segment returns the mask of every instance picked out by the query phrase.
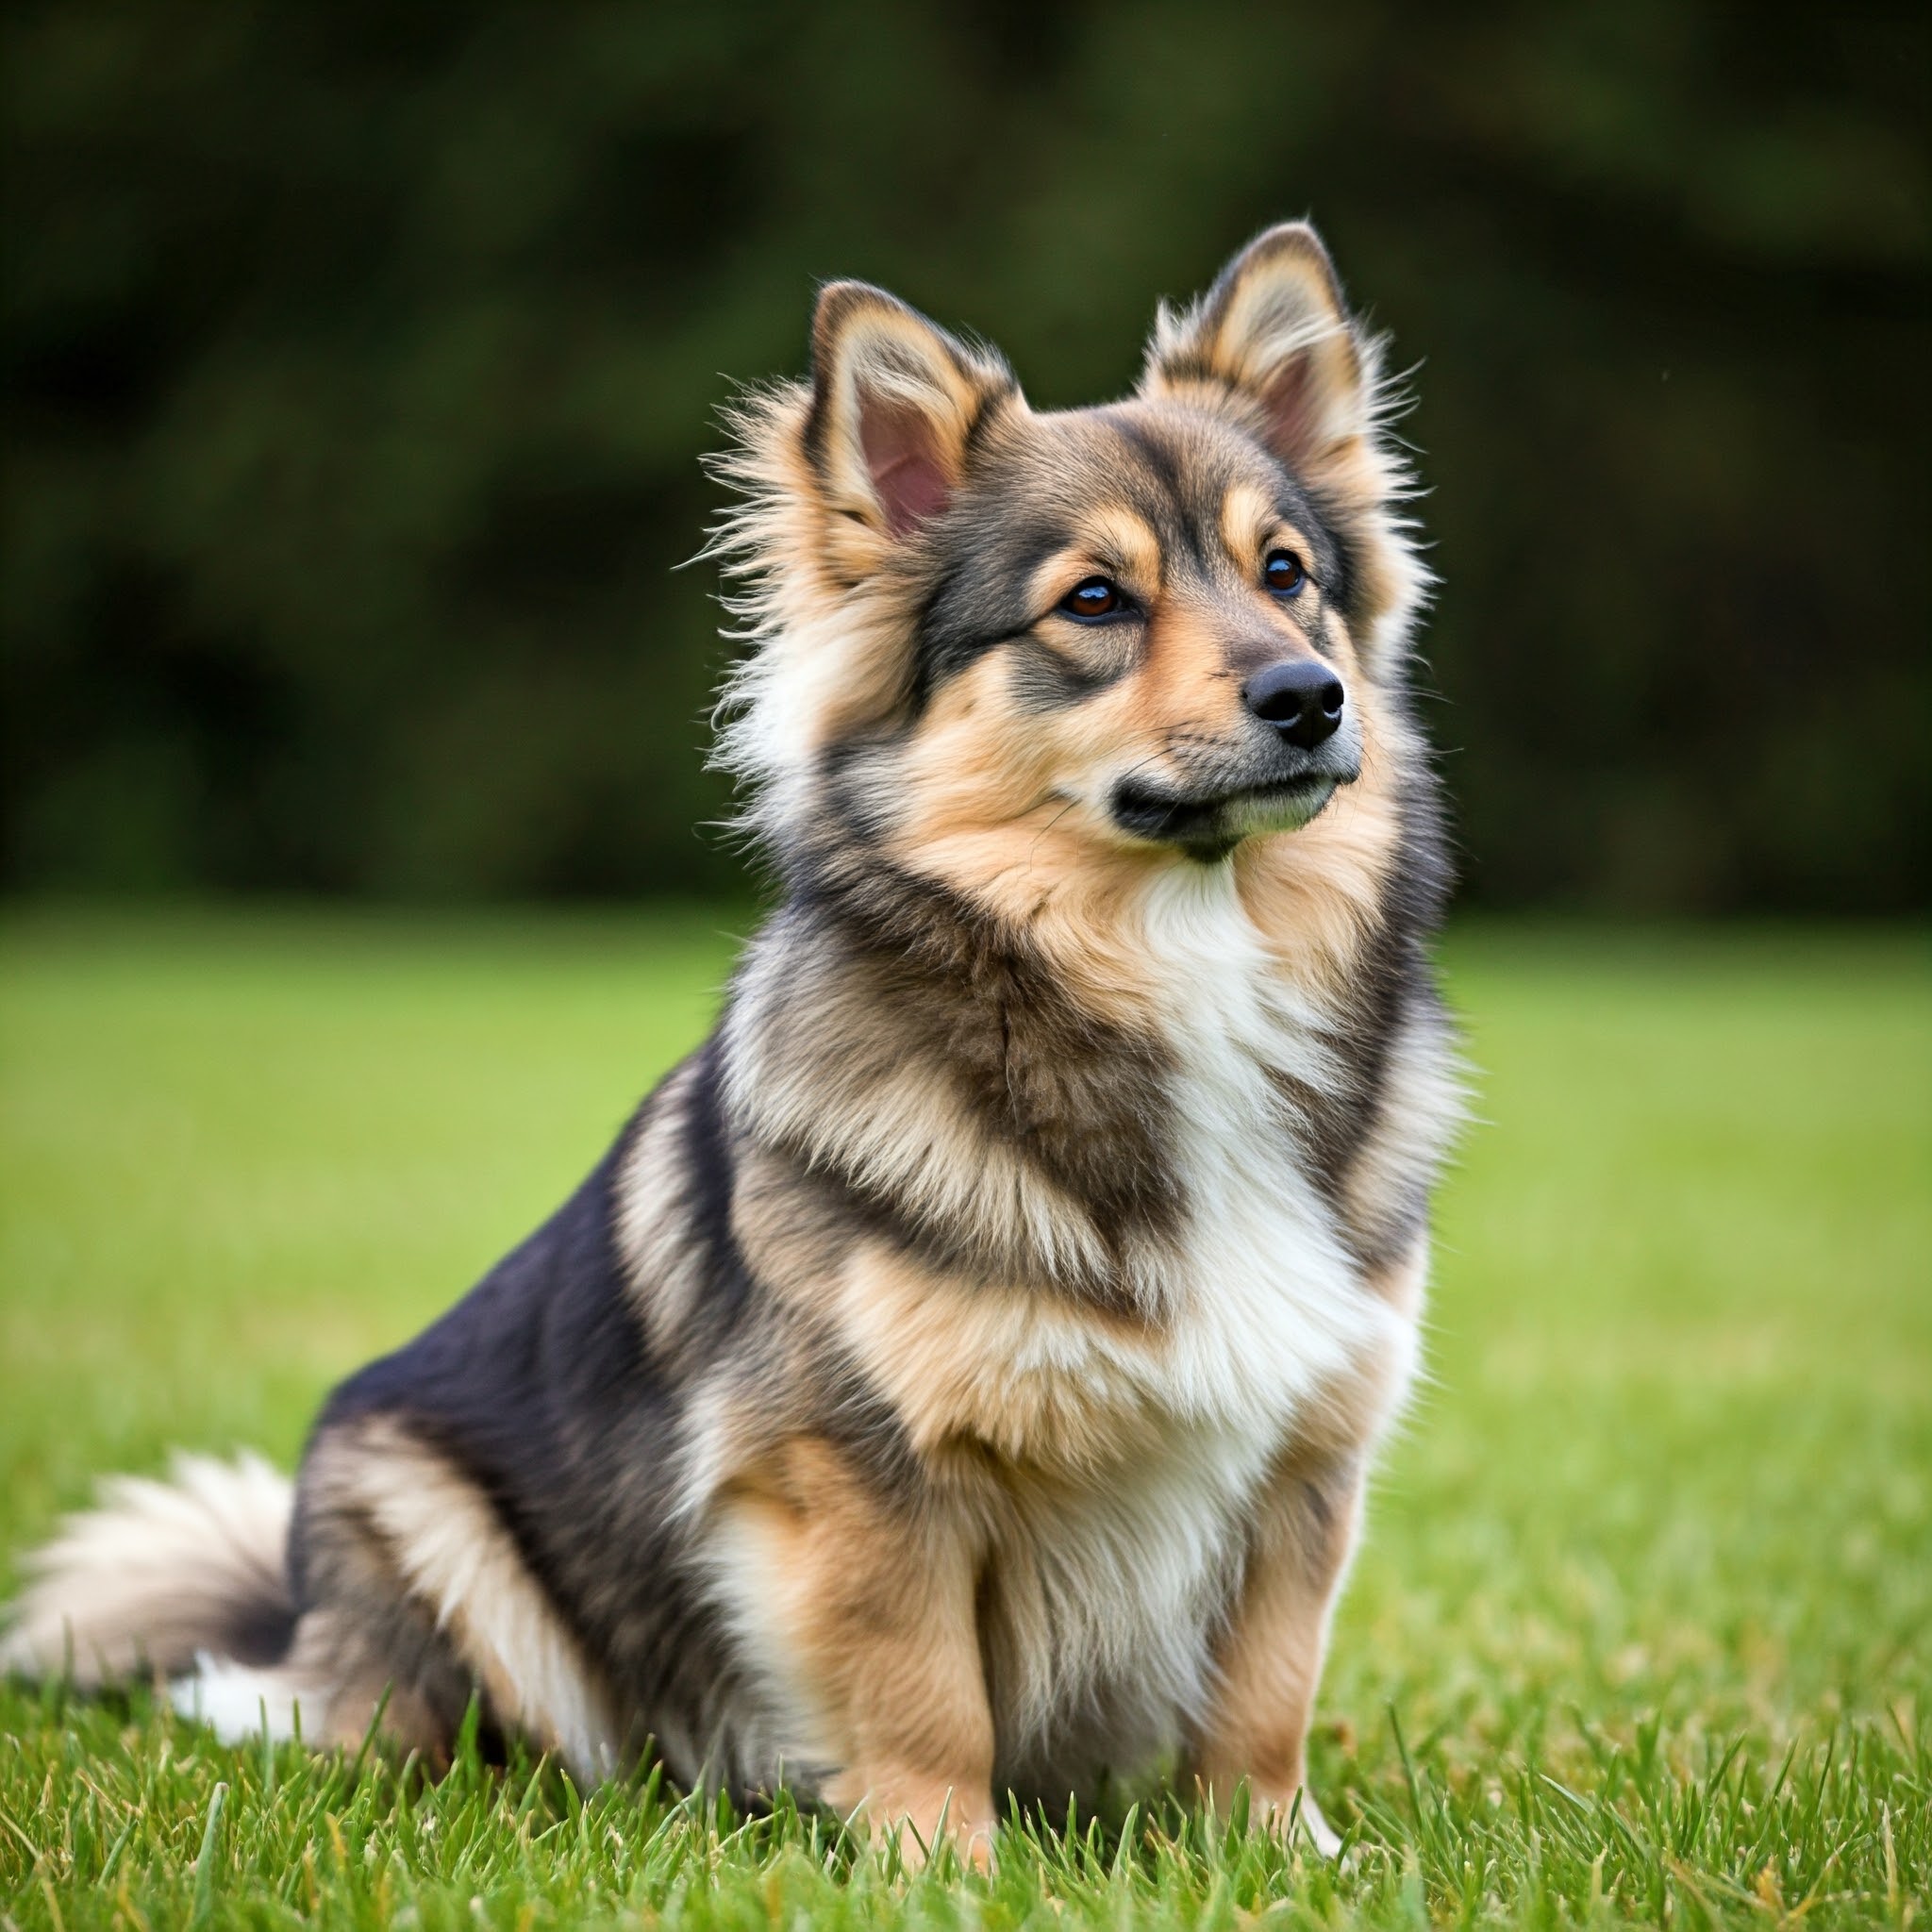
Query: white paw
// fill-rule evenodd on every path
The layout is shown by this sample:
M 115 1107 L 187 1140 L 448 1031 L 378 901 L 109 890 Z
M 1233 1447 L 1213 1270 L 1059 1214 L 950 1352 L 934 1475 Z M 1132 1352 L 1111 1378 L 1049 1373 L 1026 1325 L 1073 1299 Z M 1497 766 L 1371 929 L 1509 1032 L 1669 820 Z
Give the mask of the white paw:
M 1311 1795 L 1305 1787 L 1300 1795 L 1297 1824 L 1320 1856 L 1331 1861 L 1337 1858 L 1341 1849 L 1341 1839 L 1328 1824 Z

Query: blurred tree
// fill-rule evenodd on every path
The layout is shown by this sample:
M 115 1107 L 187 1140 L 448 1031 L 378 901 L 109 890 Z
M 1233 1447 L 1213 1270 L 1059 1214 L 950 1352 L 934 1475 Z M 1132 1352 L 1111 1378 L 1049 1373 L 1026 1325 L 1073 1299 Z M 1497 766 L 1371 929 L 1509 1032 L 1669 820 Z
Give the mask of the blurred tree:
M 1630 908 L 1884 909 L 1919 903 L 1927 862 L 1925 20 L 1922 8 L 1746 9 L 1653 0 L 1441 8 L 1229 4 L 461 6 L 328 0 L 210 7 L 62 0 L 7 11 L 5 86 L 5 879 L 15 888 L 289 887 L 391 894 L 578 893 L 729 888 L 738 861 L 701 824 L 724 805 L 699 760 L 706 697 L 724 658 L 708 568 L 681 572 L 717 502 L 696 467 L 732 382 L 800 368 L 813 278 L 857 273 L 1003 344 L 1039 403 L 1089 401 L 1130 382 L 1155 295 L 1190 293 L 1254 227 L 1311 209 L 1357 292 L 1421 369 L 1413 418 L 1443 590 L 1426 643 L 1474 898 Z

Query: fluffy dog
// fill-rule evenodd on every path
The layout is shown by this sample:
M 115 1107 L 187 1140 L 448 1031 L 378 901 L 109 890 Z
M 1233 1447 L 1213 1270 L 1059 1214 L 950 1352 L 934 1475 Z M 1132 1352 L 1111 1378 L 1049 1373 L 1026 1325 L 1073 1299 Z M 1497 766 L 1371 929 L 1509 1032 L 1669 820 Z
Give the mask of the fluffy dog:
M 1408 632 L 1422 594 L 1373 341 L 1351 317 L 1316 234 L 1298 224 L 1263 233 L 1185 313 L 1160 312 L 1135 394 L 1097 408 L 1035 412 L 1006 366 L 871 286 L 834 283 L 817 302 L 809 384 L 778 384 L 741 407 L 724 472 L 741 492 L 713 546 L 736 576 L 748 653 L 726 691 L 722 748 L 784 899 L 748 948 L 714 1034 L 655 1090 L 574 1199 L 425 1334 L 341 1384 L 323 1409 L 292 1489 L 259 1463 L 183 1462 L 172 1486 L 123 1480 L 35 1560 L 6 1657 L 92 1682 L 145 1667 L 238 1727 L 299 1704 L 309 1738 L 355 1740 L 372 1721 L 434 1756 L 479 1695 L 483 1720 L 596 1776 L 653 1741 L 674 1775 L 754 1799 L 776 1787 L 985 1854 L 1006 1792 L 1053 1799 L 1169 1763 L 1222 1802 L 1246 1779 L 1256 1816 L 1291 1816 L 1332 1607 L 1357 1535 L 1366 1472 L 1416 1365 L 1431 1185 L 1457 1110 L 1448 1032 L 1424 954 L 1446 882 L 1434 779 L 1405 689 Z

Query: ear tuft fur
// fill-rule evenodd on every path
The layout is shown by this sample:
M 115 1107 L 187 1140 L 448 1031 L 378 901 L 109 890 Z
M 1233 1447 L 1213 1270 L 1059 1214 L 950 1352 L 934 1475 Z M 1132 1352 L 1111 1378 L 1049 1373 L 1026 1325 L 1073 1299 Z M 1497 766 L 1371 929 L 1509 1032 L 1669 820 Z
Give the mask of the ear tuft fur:
M 1374 375 L 1372 356 L 1350 317 L 1328 253 L 1309 224 L 1278 224 L 1254 240 L 1228 263 L 1207 294 L 1179 315 L 1162 308 L 1148 351 L 1141 393 L 1157 396 L 1208 385 L 1246 404 L 1264 442 L 1293 468 L 1313 472 L 1373 427 Z
M 813 323 L 812 397 L 807 423 L 807 449 L 829 508 L 862 520 L 896 541 L 944 510 L 963 475 L 968 447 L 983 412 L 1014 391 L 1005 365 L 965 345 L 890 294 L 862 282 L 831 283 L 821 293 Z

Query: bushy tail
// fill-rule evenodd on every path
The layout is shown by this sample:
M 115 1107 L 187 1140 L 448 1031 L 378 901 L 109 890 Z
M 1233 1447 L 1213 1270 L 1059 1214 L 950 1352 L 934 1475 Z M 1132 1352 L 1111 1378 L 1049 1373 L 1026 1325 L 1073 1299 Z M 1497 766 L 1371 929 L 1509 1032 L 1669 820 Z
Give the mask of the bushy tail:
M 34 1675 L 68 1675 L 82 1689 L 148 1674 L 178 1678 L 210 1658 L 254 1667 L 276 1664 L 290 1648 L 296 1614 L 287 1574 L 286 1554 L 293 1504 L 292 1485 L 258 1457 L 245 1453 L 231 1463 L 183 1454 L 175 1458 L 172 1482 L 123 1476 L 103 1481 L 96 1508 L 67 1518 L 55 1539 L 27 1561 L 28 1580 L 0 1638 L 0 1668 Z

